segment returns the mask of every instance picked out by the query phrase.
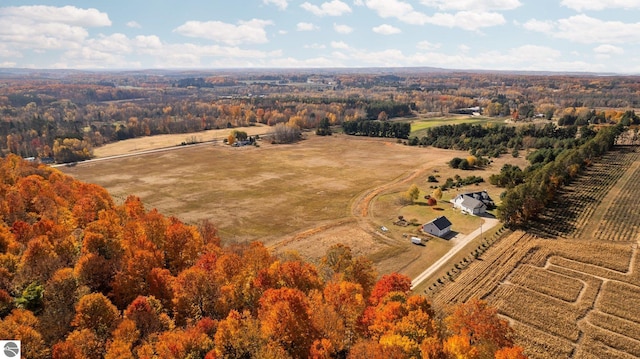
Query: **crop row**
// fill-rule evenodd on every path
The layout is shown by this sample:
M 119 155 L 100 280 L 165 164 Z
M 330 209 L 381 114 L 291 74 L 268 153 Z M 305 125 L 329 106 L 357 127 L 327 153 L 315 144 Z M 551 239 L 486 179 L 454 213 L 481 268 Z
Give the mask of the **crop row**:
M 589 171 L 588 175 L 582 183 L 579 183 L 575 186 L 577 194 L 585 196 L 592 196 L 586 202 L 579 199 L 575 205 L 574 210 L 579 211 L 579 214 L 575 221 L 575 226 L 576 230 L 573 234 L 573 238 L 582 238 L 584 234 L 583 231 L 596 210 L 605 197 L 609 194 L 611 190 L 625 174 L 630 166 L 638 159 L 638 153 L 634 151 L 629 151 L 627 147 L 610 152 L 600 161 L 595 165 L 593 171 Z
M 600 160 L 588 169 L 585 174 L 576 179 L 571 185 L 563 189 L 554 206 L 548 209 L 532 227 L 535 233 L 542 237 L 567 237 L 582 238 L 585 225 L 591 219 L 599 205 L 631 165 L 638 157 L 638 153 L 625 147 L 609 152 Z
M 615 200 L 615 204 L 608 209 L 594 234 L 595 239 L 626 241 L 636 240 L 640 229 L 640 210 L 638 207 L 638 200 L 636 191 L 637 185 L 636 179 L 640 176 L 640 166 L 637 166 L 630 178 L 621 188 L 618 195 Z
M 463 302 L 473 297 L 484 298 L 492 292 L 513 270 L 526 257 L 530 251 L 536 251 L 534 243 L 535 237 L 520 231 L 518 231 L 505 235 L 492 246 L 490 251 L 485 252 L 481 257 L 482 260 L 475 261 L 460 275 L 455 279 L 455 283 L 443 287 L 434 297 L 434 302 L 439 302 L 444 305 L 447 303 Z
M 430 285 L 423 293 L 424 294 L 432 296 L 439 292 L 446 284 L 455 280 L 462 272 L 465 269 L 476 260 L 496 242 L 504 236 L 507 229 L 502 225 L 491 237 L 487 238 L 471 252 L 460 261 L 448 269 L 447 273 L 434 281 Z
M 526 264 L 516 268 L 508 279 L 508 283 L 541 293 L 561 300 L 569 303 L 576 302 L 584 287 L 583 282 L 561 274 L 552 272 L 542 268 Z
M 474 296 L 486 299 L 499 310 L 500 315 L 508 319 L 517 332 L 517 342 L 526 347 L 528 356 L 546 358 L 552 353 L 555 358 L 581 357 L 591 351 L 599 353 L 614 353 L 616 357 L 627 357 L 629 352 L 635 356 L 636 331 L 640 331 L 639 319 L 623 313 L 625 309 L 640 307 L 640 296 L 630 292 L 634 290 L 640 293 L 637 286 L 620 283 L 631 279 L 629 271 L 637 266 L 635 248 L 628 244 L 592 241 L 586 246 L 584 241 L 574 240 L 545 241 L 521 232 L 514 232 L 495 243 L 491 250 L 481 256 L 482 261 L 473 262 L 454 282 L 447 285 L 435 296 L 434 301 L 440 304 L 462 301 Z M 620 330 L 611 330 L 621 323 L 627 323 Z M 626 336 L 626 328 L 632 331 Z

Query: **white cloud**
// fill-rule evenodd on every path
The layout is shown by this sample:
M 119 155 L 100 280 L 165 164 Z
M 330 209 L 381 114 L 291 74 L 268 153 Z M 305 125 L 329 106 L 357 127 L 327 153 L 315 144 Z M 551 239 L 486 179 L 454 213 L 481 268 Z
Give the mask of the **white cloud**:
M 8 62 L 1 62 L 0 64 L 0 68 L 9 68 L 16 67 L 17 64 L 15 62 L 11 62 L 7 61 Z
M 379 34 L 385 35 L 389 35 L 401 33 L 400 29 L 390 25 L 386 24 L 382 24 L 382 25 L 375 27 L 372 28 L 372 31 Z
M 561 5 L 577 11 L 581 12 L 585 10 L 599 10 L 619 8 L 628 9 L 640 9 L 640 0 L 562 0 Z
M 325 49 L 326 47 L 325 45 L 321 44 L 314 43 L 309 45 L 305 45 L 302 47 L 309 49 Z
M 364 1 L 362 0 L 354 0 L 353 3 L 356 6 L 362 6 L 364 5 Z
M 553 22 L 548 20 L 544 21 L 536 20 L 537 19 L 532 19 L 521 25 L 525 28 L 525 29 L 544 33 L 551 33 L 555 30 L 554 29 L 555 26 Z
M 491 11 L 512 10 L 521 6 L 523 4 L 518 0 L 421 0 L 421 3 L 426 6 L 435 7 L 441 10 L 452 10 L 481 11 Z
M 467 69 L 537 71 L 589 71 L 598 72 L 606 69 L 600 64 L 592 64 L 581 61 L 568 61 L 562 58 L 561 52 L 553 48 L 531 45 L 525 45 L 502 51 L 493 50 L 482 52 L 476 52 L 449 54 L 435 52 L 419 53 L 407 56 L 402 66 L 427 66 L 447 68 Z
M 416 48 L 420 49 L 421 50 L 435 50 L 440 48 L 442 44 L 436 43 L 435 44 L 425 40 L 426 41 L 422 41 L 416 44 Z
M 286 35 L 288 32 L 285 30 L 279 30 L 278 33 L 280 35 Z
M 299 31 L 313 31 L 318 29 L 318 27 L 312 23 L 300 22 L 296 25 L 296 30 Z
M 100 35 L 96 38 L 87 40 L 84 48 L 89 48 L 94 51 L 98 52 L 97 51 L 109 53 L 115 53 L 119 54 L 130 53 L 132 50 L 132 45 L 130 41 L 126 35 L 120 33 L 116 33 L 108 36 Z
M 337 52 L 332 53 L 331 55 L 346 61 L 351 60 L 357 62 L 359 66 L 385 67 L 410 66 L 407 57 L 400 50 L 394 49 L 388 49 L 380 51 L 371 51 L 364 49 L 349 48 L 347 53 Z
M 625 52 L 623 48 L 617 46 L 605 44 L 601 45 L 600 45 L 593 49 L 594 52 L 600 55 L 623 55 Z
M 322 3 L 320 6 L 314 5 L 308 2 L 301 4 L 301 7 L 317 16 L 340 16 L 344 14 L 349 13 L 353 10 L 345 3 L 339 0 L 331 0 L 333 1 Z
M 59 7 L 39 5 L 31 6 L 10 7 L 0 8 L 0 18 L 13 18 L 21 22 L 38 23 L 59 23 L 84 27 L 96 27 L 111 26 L 111 22 L 107 14 L 95 9 L 83 9 L 72 6 Z
M 12 56 L 21 57 L 20 51 L 28 49 L 36 51 L 58 49 L 72 49 L 81 47 L 83 42 L 89 35 L 87 28 L 92 27 L 102 27 L 111 25 L 108 15 L 95 9 L 82 9 L 71 6 L 58 7 L 48 6 L 22 6 L 0 8 L 0 43 L 12 49 Z
M 352 32 L 353 32 L 353 28 L 347 25 L 339 24 L 334 23 L 333 26 L 334 30 L 339 33 L 344 34 L 348 34 Z
M 134 41 L 134 45 L 136 49 L 141 50 L 150 50 L 159 49 L 163 46 L 161 41 L 159 37 L 154 35 L 148 36 L 140 35 L 135 37 Z
M 142 27 L 138 22 L 134 21 L 130 21 L 126 23 L 126 26 L 132 28 L 142 28 Z
M 625 43 L 640 43 L 640 23 L 625 23 L 618 21 L 606 21 L 594 18 L 582 14 L 551 22 L 543 22 L 533 19 L 524 24 L 523 27 L 529 30 L 539 31 L 555 38 L 565 39 L 574 42 L 587 44 L 594 43 L 622 44 Z
M 337 49 L 349 49 L 349 45 L 344 42 L 340 41 L 332 41 L 331 43 L 331 47 Z
M 484 12 L 462 11 L 454 14 L 444 13 L 437 13 L 428 20 L 429 23 L 436 25 L 453 28 L 454 27 L 459 27 L 465 30 L 475 31 L 481 28 L 490 27 L 504 24 L 506 21 L 501 14 L 493 12 Z
M 0 43 L 0 58 L 3 57 L 22 57 L 22 54 L 18 51 L 17 51 L 10 46 L 8 46 L 5 44 Z
M 106 51 L 102 51 L 91 47 L 81 47 L 83 48 L 69 50 L 61 57 L 62 63 L 66 66 L 70 65 L 74 68 L 96 68 L 119 67 L 123 66 L 130 67 L 129 65 L 121 54 Z
M 12 21 L 9 19 L 0 17 L 0 42 L 10 45 L 17 49 L 61 49 L 78 47 L 88 36 L 88 31 L 84 28 L 61 23 L 36 23 Z
M 477 11 L 462 11 L 455 13 L 435 13 L 432 17 L 415 10 L 411 4 L 400 0 L 367 0 L 366 5 L 371 9 L 377 12 L 380 17 L 385 18 L 395 18 L 403 22 L 414 25 L 419 25 L 430 24 L 452 28 L 457 27 L 467 30 L 475 31 L 481 28 L 501 25 L 506 22 L 504 18 L 501 14 L 493 12 Z
M 403 1 L 397 0 L 366 0 L 365 4 L 371 9 L 377 12 L 378 15 L 383 18 L 395 18 L 406 23 L 416 25 L 422 25 L 428 22 L 428 16 L 420 12 L 414 10 L 412 5 Z
M 236 45 L 249 43 L 253 44 L 268 43 L 265 27 L 273 24 L 270 20 L 252 19 L 248 21 L 239 21 L 237 25 L 216 21 L 209 21 L 205 22 L 197 21 L 188 21 L 172 31 L 188 37 L 203 38 L 231 45 Z
M 288 6 L 288 0 L 263 0 L 263 3 L 267 5 L 271 4 L 276 6 L 281 10 L 286 10 L 286 9 Z
M 461 52 L 466 53 L 470 51 L 471 49 L 468 45 L 464 44 L 460 44 L 459 46 L 458 44 L 458 48 Z
M 278 50 L 270 51 L 263 51 L 244 49 L 234 46 L 209 45 L 205 46 L 187 43 L 179 44 L 168 44 L 160 43 L 158 38 L 152 37 L 148 37 L 143 39 L 137 37 L 134 41 L 135 45 L 143 42 L 147 45 L 147 49 L 136 48 L 135 51 L 152 56 L 156 62 L 153 66 L 157 68 L 183 68 L 213 66 L 214 67 L 245 67 L 260 66 L 261 63 L 273 58 L 277 58 L 282 56 L 282 51 Z
M 336 59 L 345 60 L 351 60 L 351 56 L 349 56 L 349 55 L 339 51 L 335 51 L 331 53 L 331 57 Z

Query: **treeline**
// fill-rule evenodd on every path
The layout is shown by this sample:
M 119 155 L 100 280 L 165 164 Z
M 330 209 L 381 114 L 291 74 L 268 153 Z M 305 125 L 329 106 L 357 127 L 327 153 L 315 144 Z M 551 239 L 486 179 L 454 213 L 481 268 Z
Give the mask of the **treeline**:
M 586 140 L 590 132 L 584 131 L 585 136 L 577 137 L 578 130 L 577 126 L 563 127 L 557 127 L 552 123 L 548 123 L 542 126 L 533 124 L 522 126 L 467 124 L 446 125 L 429 128 L 425 136 L 421 138 L 414 137 L 409 140 L 408 145 L 431 146 L 447 149 L 466 150 L 477 156 L 497 157 L 511 150 L 517 151 L 530 148 L 571 148 Z
M 342 127 L 345 133 L 349 135 L 392 138 L 404 139 L 408 138 L 411 131 L 411 124 L 404 122 L 394 122 L 358 119 L 360 120 L 348 121 L 343 122 Z
M 237 82 L 229 78 L 219 78 L 207 79 L 200 77 L 196 78 L 187 78 L 176 81 L 173 85 L 177 87 L 181 87 L 186 88 L 186 87 L 207 88 L 213 88 L 219 86 L 232 86 L 237 85 Z
M 400 117 L 407 116 L 411 114 L 411 108 L 409 104 L 404 103 L 400 103 L 393 101 L 376 101 L 367 105 L 365 111 L 368 119 L 378 119 L 379 115 L 383 112 L 389 117 Z
M 564 150 L 556 156 L 554 160 L 542 165 L 537 166 L 527 172 L 523 182 L 519 183 L 521 179 L 517 169 L 513 168 L 502 168 L 506 175 L 501 179 L 496 176 L 495 181 L 507 185 L 515 185 L 507 190 L 498 209 L 498 217 L 508 227 L 519 227 L 526 226 L 530 220 L 535 219 L 555 197 L 559 189 L 581 173 L 581 171 L 597 157 L 601 156 L 613 147 L 616 139 L 624 130 L 624 125 L 602 127 L 595 136 L 578 147 Z
M 275 255 L 259 242 L 222 247 L 215 228 L 208 221 L 192 227 L 173 217 L 166 217 L 154 210 L 147 211 L 138 198 L 131 196 L 118 206 L 103 187 L 79 182 L 52 168 L 28 163 L 15 156 L 10 156 L 0 162 L 0 337 L 21 340 L 23 359 L 103 358 L 415 358 L 419 357 L 450 358 L 457 357 L 524 358 L 521 348 L 513 346 L 509 325 L 483 302 L 473 300 L 445 314 L 423 297 L 412 295 L 410 278 L 397 274 L 378 276 L 369 259 L 354 256 L 348 247 L 340 245 L 330 247 L 317 265 L 305 262 L 294 253 Z

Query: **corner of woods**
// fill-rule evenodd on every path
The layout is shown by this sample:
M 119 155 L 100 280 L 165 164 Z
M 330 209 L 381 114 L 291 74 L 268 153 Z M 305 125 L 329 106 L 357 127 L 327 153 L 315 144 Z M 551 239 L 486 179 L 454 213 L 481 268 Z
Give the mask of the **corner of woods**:
M 354 257 L 348 247 L 339 245 L 329 248 L 320 262 L 314 265 L 303 261 L 294 254 L 274 255 L 259 242 L 238 246 L 222 246 L 214 226 L 209 221 L 190 227 L 174 217 L 166 217 L 154 210 L 147 211 L 138 198 L 131 196 L 121 205 L 116 205 L 104 188 L 77 181 L 50 167 L 27 162 L 13 154 L 0 161 L 0 338 L 21 339 L 23 358 L 416 358 L 523 358 L 522 348 L 514 346 L 508 324 L 496 316 L 496 311 L 477 299 L 451 308 L 434 308 L 426 298 L 410 294 L 410 278 L 397 274 L 378 276 L 370 261 L 363 257 Z

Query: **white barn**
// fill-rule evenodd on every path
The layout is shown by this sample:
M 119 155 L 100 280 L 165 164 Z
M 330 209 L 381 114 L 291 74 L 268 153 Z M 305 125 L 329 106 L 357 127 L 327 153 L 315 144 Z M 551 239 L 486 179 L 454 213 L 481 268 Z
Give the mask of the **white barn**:
M 452 223 L 444 216 L 440 216 L 422 226 L 422 230 L 426 233 L 440 237 L 447 235 L 451 230 Z

